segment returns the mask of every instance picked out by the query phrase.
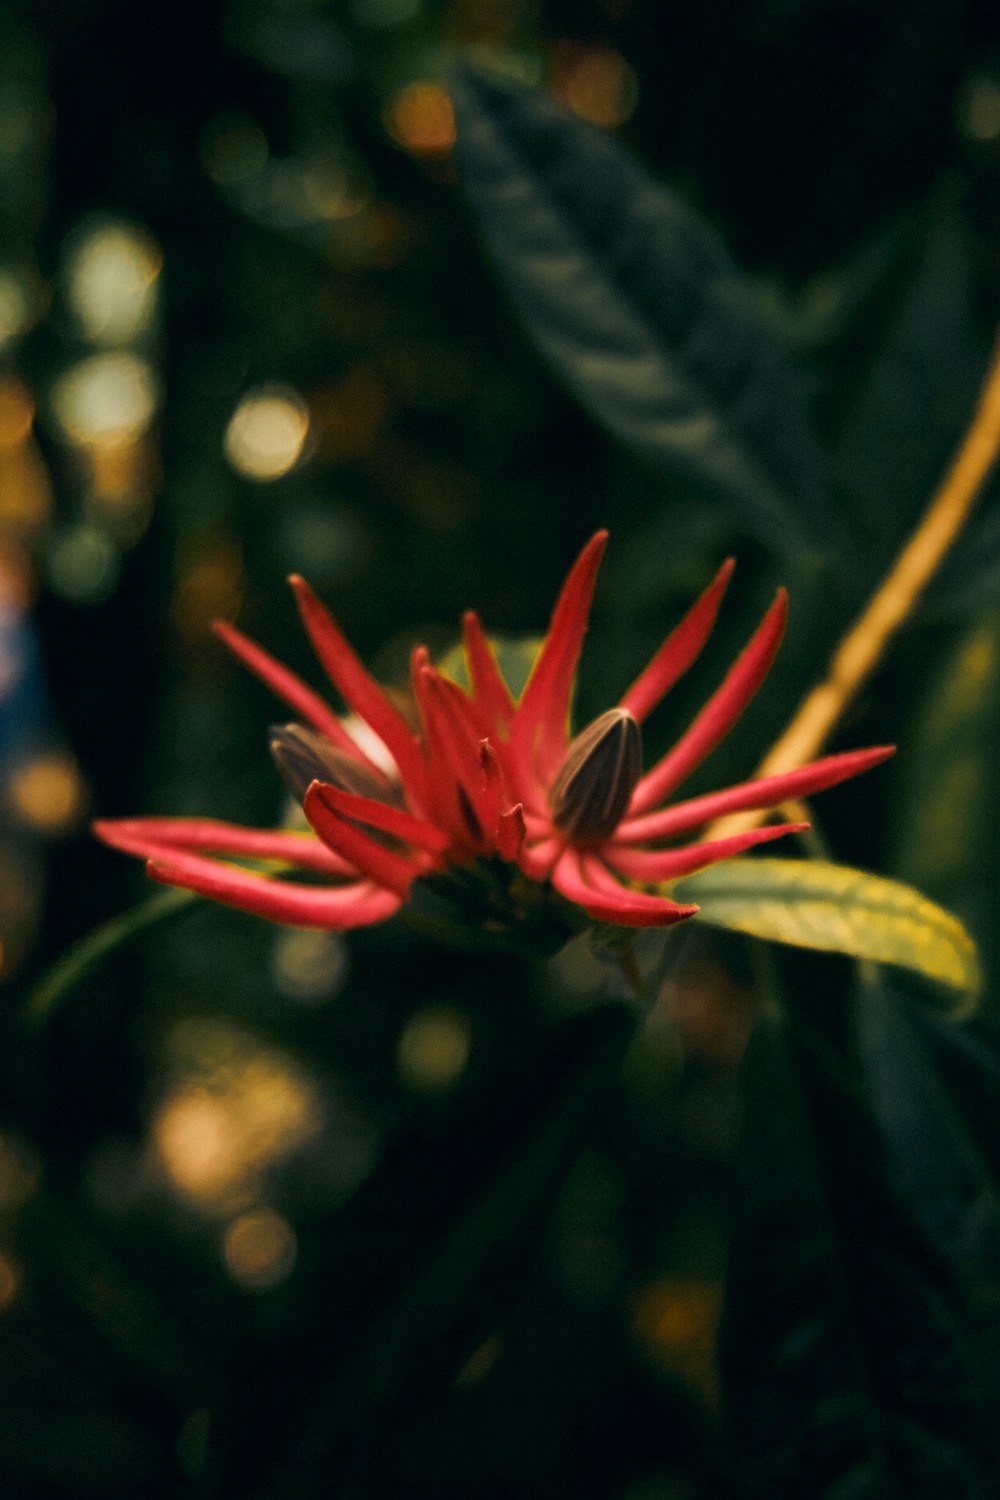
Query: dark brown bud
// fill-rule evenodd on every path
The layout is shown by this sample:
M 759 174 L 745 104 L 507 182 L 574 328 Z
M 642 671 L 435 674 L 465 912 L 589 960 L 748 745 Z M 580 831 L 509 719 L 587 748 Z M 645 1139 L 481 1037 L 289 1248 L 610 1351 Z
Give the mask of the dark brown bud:
M 291 723 L 284 726 L 273 726 L 271 732 L 270 749 L 277 768 L 294 796 L 301 802 L 311 782 L 317 780 L 331 784 L 340 790 L 376 799 L 382 802 L 395 804 L 400 801 L 391 785 L 332 744 L 319 733 L 303 725 Z
M 617 708 L 608 711 L 594 721 L 573 740 L 549 793 L 550 805 L 554 824 L 578 844 L 598 843 L 610 836 L 623 817 L 642 771 L 642 750 L 639 726 L 628 711 Z

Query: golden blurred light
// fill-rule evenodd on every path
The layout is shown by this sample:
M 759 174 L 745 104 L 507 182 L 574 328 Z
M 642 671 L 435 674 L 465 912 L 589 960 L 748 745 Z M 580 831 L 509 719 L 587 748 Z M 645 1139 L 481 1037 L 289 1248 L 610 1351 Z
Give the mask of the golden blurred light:
M 15 1303 L 21 1288 L 23 1278 L 21 1268 L 6 1252 L 0 1251 L 0 1313 L 5 1312 Z
M 51 586 L 60 595 L 77 603 L 95 603 L 107 597 L 113 590 L 118 578 L 120 557 L 117 547 L 104 530 L 87 521 L 67 528 L 53 538 L 46 551 L 46 569 Z
M 454 145 L 456 134 L 454 114 L 450 98 L 444 85 L 436 80 L 420 80 L 409 83 L 391 101 L 385 116 L 388 133 L 405 150 L 416 156 L 440 156 L 448 153 Z
M 415 18 L 420 11 L 422 0 L 351 0 L 351 11 L 358 24 L 375 28 L 389 28 L 406 23 Z
M 54 414 L 66 438 L 82 445 L 116 443 L 144 432 L 153 419 L 158 403 L 157 385 L 150 363 L 133 353 L 117 352 L 96 355 L 77 363 L 61 376 L 52 390 L 52 403 Z
M 360 163 L 343 153 L 328 153 L 309 163 L 301 174 L 301 187 L 304 208 L 308 211 L 308 217 L 335 222 L 350 218 L 362 212 L 371 201 L 371 185 Z
M 319 1134 L 323 1117 L 316 1087 L 278 1051 L 262 1047 L 240 1030 L 221 1022 L 191 1021 L 176 1029 L 174 1044 L 183 1054 L 183 1077 L 160 1103 L 152 1122 L 152 1144 L 156 1159 L 175 1192 L 206 1213 L 230 1214 L 244 1207 L 253 1196 L 264 1173 Z
M 972 78 L 964 90 L 959 106 L 960 125 L 967 138 L 984 144 L 996 141 L 1000 135 L 1000 80 L 987 74 L 981 74 Z
M 221 187 L 245 182 L 263 173 L 267 166 L 269 154 L 267 141 L 262 130 L 250 121 L 223 117 L 210 123 L 202 143 L 202 161 L 209 176 Z
M 242 558 L 239 546 L 233 539 L 222 534 L 200 532 L 194 545 L 185 546 L 178 564 L 178 579 L 170 610 L 173 623 L 181 635 L 190 642 L 201 643 L 210 635 L 212 623 L 217 618 L 235 616 L 240 598 L 243 578 Z
M 674 1279 L 666 1279 L 649 1284 L 638 1296 L 633 1311 L 633 1329 L 640 1340 L 665 1367 L 682 1375 L 711 1401 L 716 1394 L 717 1380 L 714 1363 L 715 1340 L 721 1309 L 721 1288 L 714 1282 Z
M 278 988 L 291 999 L 306 1002 L 315 1002 L 329 999 L 340 989 L 346 976 L 348 960 L 346 945 L 338 933 L 293 928 L 281 931 L 276 938 L 272 952 L 272 970 Z
M 30 435 L 35 413 L 34 403 L 29 392 L 22 382 L 13 377 L 0 380 L 0 453 L 20 447 Z
M 243 1213 L 228 1225 L 223 1239 L 223 1253 L 227 1269 L 235 1281 L 248 1290 L 266 1290 L 286 1279 L 294 1266 L 297 1249 L 294 1231 L 286 1219 L 272 1209 L 262 1208 Z
M 33 288 L 27 276 L 9 267 L 0 267 L 0 350 L 28 330 L 33 318 L 35 297 Z
M 116 346 L 132 342 L 150 328 L 156 311 L 158 280 L 162 267 L 162 256 L 158 245 L 146 231 L 132 224 L 109 222 L 92 227 L 84 233 L 71 253 L 67 276 L 67 294 L 70 305 L 85 336 L 95 344 Z
M 426 1093 L 446 1092 L 456 1084 L 466 1069 L 471 1047 L 471 1035 L 468 1020 L 462 1013 L 450 1009 L 434 1007 L 418 1011 L 404 1027 L 397 1044 L 397 1067 L 402 1081 L 414 1091 Z
M 244 395 L 230 420 L 224 438 L 224 453 L 234 468 L 246 477 L 261 482 L 274 480 L 288 473 L 295 465 L 302 454 L 309 432 L 309 411 L 301 396 L 292 389 L 281 387 L 261 387 Z
M 78 768 L 72 758 L 66 753 L 50 752 L 40 754 L 16 767 L 10 776 L 7 789 L 9 800 L 19 820 L 46 834 L 58 834 L 66 831 L 80 821 L 86 802 L 86 790 Z
M 578 115 L 594 124 L 610 129 L 621 126 L 634 113 L 638 100 L 638 80 L 635 71 L 620 54 L 610 48 L 563 43 L 556 47 L 554 62 L 553 92 Z

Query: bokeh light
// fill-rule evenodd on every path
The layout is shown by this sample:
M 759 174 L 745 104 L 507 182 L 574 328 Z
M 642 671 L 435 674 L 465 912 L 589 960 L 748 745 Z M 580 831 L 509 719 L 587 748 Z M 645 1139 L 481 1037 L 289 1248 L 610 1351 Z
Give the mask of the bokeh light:
M 158 282 L 162 266 L 162 257 L 158 246 L 149 234 L 138 226 L 112 221 L 84 230 L 70 254 L 66 276 L 68 301 L 84 334 L 94 344 L 117 347 L 135 341 L 150 329 L 156 313 Z
M 454 1087 L 466 1070 L 471 1048 L 471 1033 L 468 1020 L 461 1012 L 446 1007 L 429 1007 L 416 1013 L 407 1023 L 400 1036 L 397 1047 L 397 1063 L 399 1075 L 404 1084 L 416 1092 L 433 1094 L 445 1092 Z
M 318 1135 L 324 1116 L 316 1085 L 277 1049 L 263 1047 L 242 1030 L 222 1021 L 190 1020 L 177 1027 L 172 1039 L 179 1076 L 156 1108 L 151 1128 L 154 1157 L 174 1192 L 194 1207 L 209 1214 L 228 1214 L 248 1206 L 266 1172 Z
M 159 399 L 156 379 L 148 361 L 132 353 L 116 352 L 94 355 L 74 365 L 59 378 L 52 391 L 52 407 L 62 433 L 69 441 L 83 445 L 117 442 L 144 432 L 154 417 Z
M 619 53 L 606 47 L 580 45 L 576 43 L 562 42 L 555 48 L 552 86 L 554 94 L 579 116 L 602 128 L 613 129 L 625 123 L 635 111 L 639 94 L 638 78 L 634 70 Z
M 15 377 L 0 379 L 0 526 L 10 533 L 23 538 L 33 538 L 49 520 L 52 504 L 52 485 L 33 435 L 35 406 L 27 387 Z
M 453 107 L 444 83 L 434 80 L 416 80 L 404 86 L 393 98 L 386 112 L 385 120 L 389 134 L 403 149 L 416 156 L 435 157 L 445 155 L 452 149 L 457 135 Z
M 1 266 L 0 271 L 0 349 L 4 348 L 26 332 L 33 322 L 37 298 L 37 292 L 33 280 L 28 273 L 9 266 Z
M 277 934 L 272 952 L 272 971 L 278 988 L 289 998 L 304 1003 L 317 1003 L 332 998 L 342 987 L 348 970 L 348 950 L 343 938 L 337 933 L 308 929 L 287 929 Z
M 262 482 L 278 479 L 292 470 L 302 455 L 309 432 L 310 420 L 308 408 L 297 392 L 286 387 L 268 386 L 246 393 L 229 420 L 224 439 L 224 451 L 228 460 L 237 471 L 249 479 Z
M 286 1279 L 294 1267 L 297 1249 L 295 1233 L 288 1221 L 273 1209 L 261 1208 L 242 1213 L 227 1226 L 223 1241 L 223 1254 L 227 1269 L 234 1280 L 245 1289 L 259 1291 L 270 1289 Z
M 120 572 L 120 556 L 118 548 L 104 530 L 89 522 L 81 522 L 62 529 L 54 534 L 46 550 L 45 563 L 49 583 L 55 592 L 72 602 L 92 604 L 107 598 L 114 590 Z
M 65 833 L 80 822 L 87 800 L 85 784 L 76 763 L 68 753 L 55 751 L 38 754 L 18 764 L 10 774 L 7 785 L 7 798 L 19 821 L 46 835 Z
M 0 1313 L 8 1311 L 16 1302 L 22 1285 L 23 1275 L 19 1264 L 5 1251 L 0 1250 Z

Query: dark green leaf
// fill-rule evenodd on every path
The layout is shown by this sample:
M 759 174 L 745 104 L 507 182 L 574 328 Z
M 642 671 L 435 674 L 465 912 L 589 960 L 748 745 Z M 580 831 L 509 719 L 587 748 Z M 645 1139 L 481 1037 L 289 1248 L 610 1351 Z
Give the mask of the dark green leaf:
M 969 1351 L 967 1317 L 953 1293 L 945 1268 L 887 1178 L 878 1136 L 861 1098 L 828 1042 L 799 1027 L 796 1034 L 768 1025 L 756 1035 L 747 1060 L 744 1138 L 737 1167 L 736 1221 L 721 1354 L 734 1449 L 734 1490 L 749 1500 L 841 1500 L 845 1495 L 873 1500 L 936 1500 L 940 1495 L 987 1498 L 997 1456 L 988 1420 L 991 1392 Z
M 653 181 L 614 140 L 571 116 L 541 95 L 492 77 L 462 72 L 453 82 L 461 176 L 491 253 L 535 344 L 588 410 L 622 442 L 686 489 L 692 501 L 708 496 L 725 502 L 752 533 L 791 556 L 820 548 L 832 534 L 823 468 L 801 395 L 782 352 L 753 310 L 742 280 L 713 232 L 675 195 Z

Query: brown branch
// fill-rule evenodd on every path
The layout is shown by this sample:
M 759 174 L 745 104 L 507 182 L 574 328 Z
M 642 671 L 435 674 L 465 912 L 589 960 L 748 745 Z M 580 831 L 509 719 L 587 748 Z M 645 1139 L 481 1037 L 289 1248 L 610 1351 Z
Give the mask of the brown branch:
M 844 711 L 880 661 L 893 637 L 913 612 L 918 600 L 963 526 L 1000 449 L 1000 341 L 994 349 L 970 428 L 954 461 L 916 529 L 878 590 L 834 653 L 827 678 L 808 694 L 778 740 L 774 743 L 755 773 L 758 778 L 783 773 L 804 765 L 819 753 Z M 767 818 L 768 812 L 751 812 L 718 819 L 703 837 L 714 839 L 756 826 Z

